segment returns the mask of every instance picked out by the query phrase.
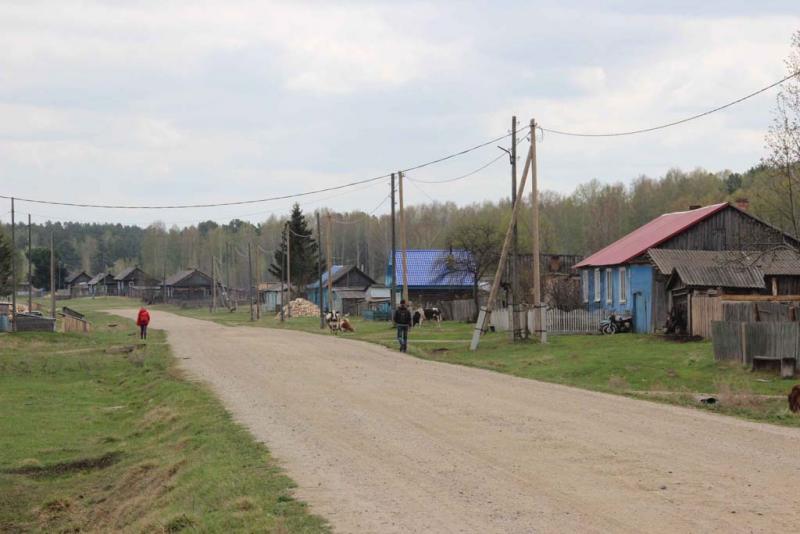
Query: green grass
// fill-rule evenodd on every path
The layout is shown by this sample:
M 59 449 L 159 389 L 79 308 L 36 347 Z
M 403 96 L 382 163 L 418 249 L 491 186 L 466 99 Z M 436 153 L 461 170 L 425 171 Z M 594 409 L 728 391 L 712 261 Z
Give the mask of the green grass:
M 185 380 L 176 369 L 163 333 L 153 329 L 146 347 L 140 347 L 131 321 L 104 315 L 96 310 L 132 304 L 124 299 L 70 300 L 69 305 L 87 313 L 95 329 L 90 335 L 30 333 L 0 334 L 0 498 L 0 531 L 70 532 L 74 531 L 253 532 L 327 532 L 327 525 L 292 497 L 293 482 L 284 475 L 266 450 L 235 422 L 206 387 Z M 106 352 L 107 348 L 136 346 L 132 352 Z
M 711 343 L 707 341 L 682 343 L 655 336 L 628 334 L 609 336 L 590 335 L 550 336 L 548 345 L 531 342 L 512 344 L 504 333 L 487 333 L 474 353 L 468 347 L 474 325 L 445 321 L 439 328 L 427 322 L 423 328 L 411 330 L 408 353 L 421 358 L 486 369 L 522 377 L 662 402 L 685 405 L 759 421 L 791 426 L 800 426 L 800 417 L 789 412 L 786 397 L 794 382 L 780 379 L 775 372 L 754 373 L 738 365 L 714 361 Z M 327 330 L 320 330 L 318 318 L 293 318 L 282 323 L 271 314 L 254 323 L 250 321 L 249 310 L 240 308 L 237 312 L 220 311 L 212 315 L 205 309 L 184 309 L 168 306 L 162 309 L 188 316 L 234 326 L 241 325 L 289 329 L 328 335 Z M 367 321 L 351 318 L 357 332 L 343 336 L 396 348 L 395 333 L 388 323 Z M 713 406 L 699 404 L 696 397 L 701 394 L 714 395 L 720 402 Z

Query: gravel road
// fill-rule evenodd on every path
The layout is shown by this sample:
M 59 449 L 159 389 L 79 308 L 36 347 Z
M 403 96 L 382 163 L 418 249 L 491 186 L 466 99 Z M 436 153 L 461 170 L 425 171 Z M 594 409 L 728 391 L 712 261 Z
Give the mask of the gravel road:
M 246 327 L 235 328 L 153 311 L 152 327 L 164 329 L 182 368 L 209 384 L 239 421 L 268 446 L 298 484 L 297 496 L 310 504 L 313 511 L 327 518 L 338 532 L 796 532 L 800 521 L 800 430 L 759 424 L 697 411 L 510 377 L 497 373 L 416 359 L 368 343 L 296 332 Z M 132 318 L 135 311 L 112 311 Z

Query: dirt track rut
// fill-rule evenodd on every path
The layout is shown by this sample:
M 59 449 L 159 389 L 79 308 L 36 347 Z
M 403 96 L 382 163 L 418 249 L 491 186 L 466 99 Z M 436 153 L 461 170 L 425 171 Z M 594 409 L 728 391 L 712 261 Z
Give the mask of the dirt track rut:
M 374 345 L 296 332 L 244 327 L 234 328 L 154 311 L 152 327 L 165 329 L 180 364 L 192 375 L 209 383 L 235 417 L 267 444 L 299 486 L 296 494 L 341 532 L 792 532 L 800 521 L 800 430 L 753 423 L 696 411 L 515 378 L 491 372 L 416 359 Z M 132 318 L 134 311 L 114 311 Z

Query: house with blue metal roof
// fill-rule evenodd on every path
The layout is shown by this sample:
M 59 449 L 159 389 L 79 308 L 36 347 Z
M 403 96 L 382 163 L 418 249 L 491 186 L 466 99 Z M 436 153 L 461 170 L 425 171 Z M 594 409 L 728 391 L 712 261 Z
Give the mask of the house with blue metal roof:
M 464 250 L 434 249 L 408 249 L 406 253 L 407 275 L 409 299 L 416 305 L 428 306 L 443 301 L 471 298 L 474 285 L 474 276 L 468 272 L 454 272 L 448 268 L 448 262 L 455 258 L 459 264 L 467 263 L 471 257 L 470 253 Z M 396 265 L 395 275 L 397 294 L 401 296 L 403 288 L 403 271 L 402 252 L 398 250 L 393 259 L 390 254 L 388 263 L 385 284 L 391 288 L 392 278 L 392 271 Z

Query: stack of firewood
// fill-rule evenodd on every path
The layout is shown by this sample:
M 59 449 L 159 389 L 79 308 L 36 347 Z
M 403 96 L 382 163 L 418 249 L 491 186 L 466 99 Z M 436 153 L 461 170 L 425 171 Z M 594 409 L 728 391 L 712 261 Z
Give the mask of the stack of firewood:
M 289 312 L 292 317 L 318 317 L 320 312 L 319 307 L 313 303 L 303 298 L 297 298 L 291 301 L 290 301 L 288 305 L 284 306 L 284 314 L 289 315 Z

